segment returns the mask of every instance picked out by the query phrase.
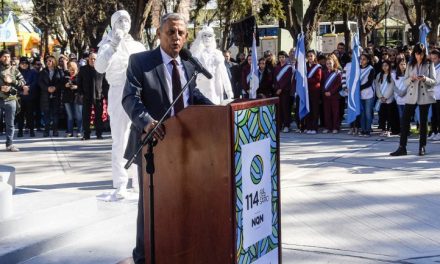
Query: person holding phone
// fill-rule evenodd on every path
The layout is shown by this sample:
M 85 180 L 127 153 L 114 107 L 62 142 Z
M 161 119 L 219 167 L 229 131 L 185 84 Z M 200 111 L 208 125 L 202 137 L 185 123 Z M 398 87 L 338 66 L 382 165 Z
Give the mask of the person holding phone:
M 68 70 L 65 72 L 64 79 L 63 93 L 62 100 L 66 111 L 67 117 L 67 124 L 66 137 L 73 137 L 74 121 L 76 121 L 77 131 L 76 137 L 81 138 L 82 128 L 82 107 L 83 95 L 78 92 L 78 88 L 77 81 L 79 69 L 77 63 L 73 61 L 67 63 Z
M 426 48 L 422 43 L 417 43 L 414 47 L 405 75 L 405 81 L 404 82 L 407 87 L 407 93 L 405 99 L 405 103 L 403 119 L 403 123 L 401 129 L 401 135 L 398 149 L 394 152 L 390 153 L 391 156 L 399 156 L 407 154 L 406 146 L 410 127 L 411 116 L 413 115 L 418 105 L 419 106 L 420 112 L 420 127 L 419 156 L 423 156 L 426 152 L 427 130 L 427 123 L 428 113 L 430 105 L 436 102 L 434 95 L 434 88 L 436 81 L 436 75 L 433 63 L 428 61 L 426 53 Z

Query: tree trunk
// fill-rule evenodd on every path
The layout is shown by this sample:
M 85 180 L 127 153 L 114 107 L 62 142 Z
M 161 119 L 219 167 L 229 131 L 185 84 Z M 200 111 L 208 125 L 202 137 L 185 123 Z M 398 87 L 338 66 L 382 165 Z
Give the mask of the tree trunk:
M 131 32 L 130 32 L 132 36 L 135 40 L 142 41 L 143 35 L 143 31 L 145 27 L 146 21 L 149 14 L 150 16 L 153 0 L 137 0 L 136 3 L 136 7 L 134 16 L 132 18 L 132 23 Z
M 347 52 L 351 49 L 351 32 L 348 23 L 348 9 L 345 9 L 343 13 L 344 33 L 345 49 L 346 53 Z
M 148 17 L 145 25 L 146 29 L 146 41 L 150 50 L 156 47 L 154 47 L 157 37 L 156 32 L 151 32 L 150 30 L 152 27 L 152 18 L 151 13 Z
M 280 21 L 280 27 L 283 27 L 282 23 L 284 23 L 284 27 L 288 30 L 290 34 L 296 43 L 297 37 L 301 32 L 301 24 L 296 9 L 294 8 L 293 1 L 291 0 L 285 0 L 283 1 L 282 1 L 284 13 L 286 18 L 285 21 Z
M 310 0 L 310 4 L 305 13 L 302 28 L 303 26 L 303 31 L 305 34 L 305 44 L 306 50 L 310 49 L 310 45 L 313 39 L 313 33 L 316 29 L 318 18 L 320 8 L 324 0 Z
M 224 2 L 224 4 L 220 6 L 220 14 L 225 14 L 224 21 L 225 21 L 223 25 L 224 26 L 221 38 L 221 44 L 219 48 L 222 50 L 224 50 L 228 49 L 227 44 L 227 39 L 231 30 L 232 11 L 231 13 L 228 9 L 232 6 L 233 2 L 232 0 L 227 0 L 229 1 Z
M 98 48 L 98 45 L 102 39 L 103 36 L 108 24 L 108 22 L 104 22 L 99 24 L 94 28 L 95 34 L 91 34 L 89 35 L 89 39 L 90 47 L 96 49 Z
M 361 10 L 359 10 L 361 9 L 357 10 L 357 16 L 359 31 L 359 40 L 360 44 L 362 47 L 366 47 L 367 45 L 367 41 L 366 22 L 366 18 L 365 20 Z
M 47 26 L 44 31 L 44 54 L 46 57 L 49 53 L 50 55 L 49 48 L 49 34 L 48 32 L 49 30 Z
M 229 34 L 230 30 L 230 22 L 226 22 L 224 29 L 222 33 L 221 46 L 221 50 L 226 50 L 228 48 L 227 45 L 227 38 Z
M 429 36 L 429 43 L 437 43 L 438 35 L 438 27 L 440 23 L 439 18 L 438 6 L 435 7 L 437 7 L 436 10 L 433 15 L 431 22 L 431 30 Z M 437 4 L 437 1 L 436 2 Z

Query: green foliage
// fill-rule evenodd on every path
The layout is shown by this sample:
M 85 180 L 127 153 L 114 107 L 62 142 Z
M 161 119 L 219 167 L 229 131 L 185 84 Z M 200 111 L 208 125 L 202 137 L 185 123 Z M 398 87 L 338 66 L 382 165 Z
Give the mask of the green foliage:
M 12 1 L 13 0 L 3 0 L 4 2 L 4 19 L 6 20 L 9 13 L 9 11 L 11 11 L 16 15 L 18 16 L 19 15 L 22 13 L 22 9 L 21 8 L 17 3 Z M 0 18 L 3 24 L 3 20 L 0 16 Z M 1 9 L 0 11 L 2 11 Z
M 355 13 L 359 5 L 354 3 L 353 0 L 348 1 L 340 0 L 328 0 L 325 4 L 321 10 L 322 18 L 323 20 L 328 21 L 333 21 L 340 20 L 342 19 L 342 15 L 344 12 L 348 12 L 350 18 L 351 17 L 355 17 Z
M 286 17 L 284 13 L 282 2 L 278 0 L 267 0 L 262 3 L 260 10 L 257 17 L 258 17 L 258 22 L 262 24 L 275 24 L 281 19 L 285 19 Z

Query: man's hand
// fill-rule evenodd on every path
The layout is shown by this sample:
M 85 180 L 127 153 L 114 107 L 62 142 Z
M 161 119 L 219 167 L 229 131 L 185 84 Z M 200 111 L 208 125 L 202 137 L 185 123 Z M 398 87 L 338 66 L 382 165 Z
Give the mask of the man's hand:
M 325 96 L 330 97 L 331 95 L 331 93 L 329 92 L 325 92 Z
M 153 136 L 156 140 L 163 140 L 165 135 L 165 127 L 162 125 L 156 129 L 156 130 Z M 144 131 L 148 134 L 151 130 L 153 130 L 156 125 L 157 125 L 158 121 L 154 120 L 154 121 L 149 123 L 149 124 L 144 127 Z
M 23 95 L 29 95 L 29 86 L 26 85 L 22 87 L 23 91 Z
M 278 89 L 276 92 L 276 95 L 280 95 L 282 93 L 282 89 Z
M 11 87 L 7 85 L 3 85 L 2 87 L 1 85 L 1 90 L 2 92 L 7 93 L 10 91 Z

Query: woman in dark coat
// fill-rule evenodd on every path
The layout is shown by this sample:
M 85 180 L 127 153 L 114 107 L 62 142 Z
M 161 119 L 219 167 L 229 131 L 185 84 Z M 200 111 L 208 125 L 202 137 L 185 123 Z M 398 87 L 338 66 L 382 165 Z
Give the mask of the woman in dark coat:
M 259 65 L 258 63 L 259 69 L 258 73 L 259 75 L 259 87 L 257 91 L 257 94 L 259 98 L 268 98 L 272 96 L 272 90 L 273 90 L 272 86 L 273 82 L 272 78 L 273 78 L 271 69 L 269 69 L 266 65 L 266 61 L 263 57 L 259 59 Z
M 44 115 L 44 122 L 45 124 L 44 137 L 48 137 L 50 128 L 51 120 L 52 122 L 53 137 L 58 137 L 58 127 L 60 104 L 61 97 L 61 93 L 64 75 L 62 71 L 57 68 L 56 61 L 55 57 L 49 55 L 46 60 L 46 68 L 40 72 L 39 76 L 40 98 L 40 106 L 42 111 Z

